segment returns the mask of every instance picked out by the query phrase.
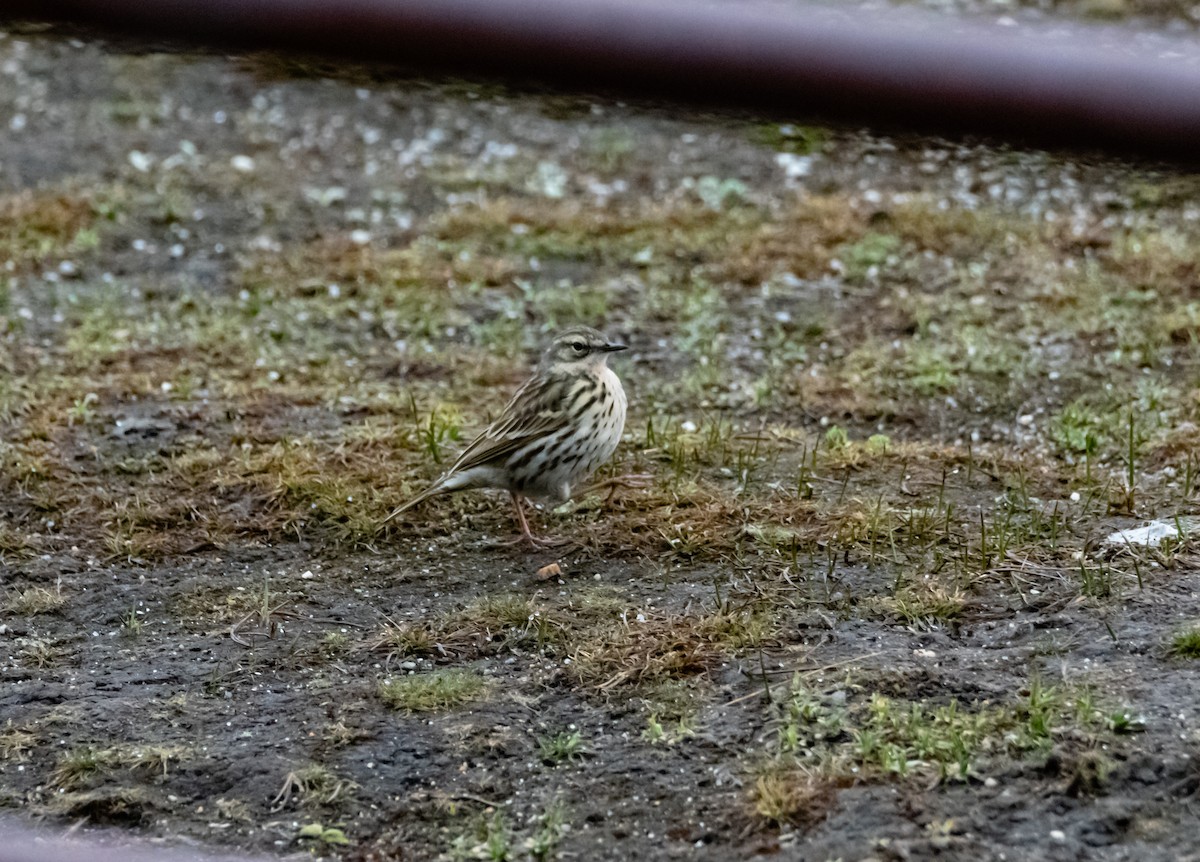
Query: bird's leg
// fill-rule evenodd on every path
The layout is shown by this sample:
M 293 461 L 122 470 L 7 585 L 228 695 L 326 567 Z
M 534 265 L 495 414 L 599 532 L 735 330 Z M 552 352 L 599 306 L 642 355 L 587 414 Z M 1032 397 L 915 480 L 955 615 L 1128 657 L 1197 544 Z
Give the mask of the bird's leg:
M 524 500 L 522 496 L 515 493 L 510 493 L 517 521 L 521 534 L 517 541 L 526 540 L 535 545 L 537 544 L 537 538 L 532 533 L 530 529 L 524 507 Z
M 518 525 L 521 532 L 519 536 L 512 540 L 501 542 L 502 545 L 512 545 L 527 542 L 534 548 L 547 548 L 560 546 L 570 541 L 565 539 L 553 539 L 540 537 L 533 534 L 530 529 L 524 507 L 524 497 L 514 492 L 510 492 Z
M 581 490 L 577 496 L 585 496 L 606 489 L 608 493 L 604 502 L 609 503 L 615 495 L 616 490 L 620 488 L 635 489 L 649 487 L 653 478 L 652 474 L 628 474 L 594 483 Z

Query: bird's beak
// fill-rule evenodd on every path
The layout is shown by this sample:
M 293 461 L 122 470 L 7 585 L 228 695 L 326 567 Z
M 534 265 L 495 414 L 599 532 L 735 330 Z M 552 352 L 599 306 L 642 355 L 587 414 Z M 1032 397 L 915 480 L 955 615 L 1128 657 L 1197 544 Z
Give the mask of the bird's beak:
M 604 345 L 601 349 L 604 352 L 615 352 L 622 351 L 627 349 L 627 345 L 609 342 Z

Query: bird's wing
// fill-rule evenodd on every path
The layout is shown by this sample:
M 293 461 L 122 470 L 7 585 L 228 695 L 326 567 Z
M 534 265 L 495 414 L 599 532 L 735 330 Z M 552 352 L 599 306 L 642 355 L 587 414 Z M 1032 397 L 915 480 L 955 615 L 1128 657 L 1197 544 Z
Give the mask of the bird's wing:
M 447 473 L 447 476 L 504 458 L 531 442 L 561 429 L 568 424 L 567 402 L 573 379 L 538 374 L 525 383 L 514 395 L 496 420 L 470 443 Z

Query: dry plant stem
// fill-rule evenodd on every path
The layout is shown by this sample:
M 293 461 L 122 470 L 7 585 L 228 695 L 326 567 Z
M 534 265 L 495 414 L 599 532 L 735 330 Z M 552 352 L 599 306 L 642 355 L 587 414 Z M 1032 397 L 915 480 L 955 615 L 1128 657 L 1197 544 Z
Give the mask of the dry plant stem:
M 358 629 L 366 629 L 367 625 L 333 618 L 326 618 L 306 617 L 298 612 L 281 610 L 288 602 L 284 602 L 269 611 L 263 625 L 267 626 L 267 631 L 258 631 L 242 632 L 242 628 L 257 612 L 253 611 L 245 615 L 230 627 L 230 637 L 235 643 L 247 647 L 252 645 L 245 635 L 273 638 L 276 632 L 277 625 L 270 617 L 281 617 L 291 619 L 307 619 L 308 622 L 342 626 Z
M 279 617 L 293 619 L 300 619 L 301 615 L 295 612 L 281 610 L 287 603 L 286 601 L 268 610 L 261 623 L 266 626 L 267 631 L 256 631 L 244 633 L 253 636 L 264 636 L 270 638 L 274 637 L 277 625 L 272 618 Z M 231 626 L 230 637 L 234 642 L 247 647 L 251 646 L 251 642 L 244 637 L 240 628 L 259 612 L 253 611 L 248 613 Z
M 604 500 L 606 504 L 611 502 L 615 495 L 617 489 L 623 488 L 628 489 L 641 489 L 650 487 L 653 480 L 653 475 L 645 473 L 629 474 L 597 482 L 590 485 L 576 495 L 581 497 L 607 489 L 608 493 Z

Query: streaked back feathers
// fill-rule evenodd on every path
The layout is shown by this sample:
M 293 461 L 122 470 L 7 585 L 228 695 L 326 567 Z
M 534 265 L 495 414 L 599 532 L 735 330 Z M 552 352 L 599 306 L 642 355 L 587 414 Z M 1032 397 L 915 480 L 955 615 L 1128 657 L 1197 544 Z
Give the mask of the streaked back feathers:
M 544 352 L 536 373 L 518 389 L 496 420 L 468 445 L 454 464 L 430 488 L 394 512 L 389 519 L 429 496 L 453 491 L 485 487 L 503 488 L 514 494 L 561 502 L 568 499 L 575 484 L 611 457 L 621 437 L 626 413 L 626 398 L 619 379 L 607 365 L 607 354 L 626 349 L 591 327 L 578 326 L 559 333 Z

